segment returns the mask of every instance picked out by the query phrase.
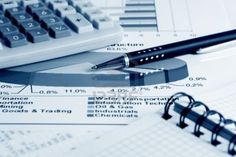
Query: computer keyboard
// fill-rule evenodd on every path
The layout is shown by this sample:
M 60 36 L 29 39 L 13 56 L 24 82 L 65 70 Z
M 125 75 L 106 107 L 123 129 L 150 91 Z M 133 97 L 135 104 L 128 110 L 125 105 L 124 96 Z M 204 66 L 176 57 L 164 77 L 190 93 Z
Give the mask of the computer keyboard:
M 108 16 L 90 2 L 85 0 L 0 0 L 0 69 L 32 63 L 70 55 L 103 47 L 113 44 L 120 41 L 122 37 L 122 29 L 119 24 L 116 23 Z

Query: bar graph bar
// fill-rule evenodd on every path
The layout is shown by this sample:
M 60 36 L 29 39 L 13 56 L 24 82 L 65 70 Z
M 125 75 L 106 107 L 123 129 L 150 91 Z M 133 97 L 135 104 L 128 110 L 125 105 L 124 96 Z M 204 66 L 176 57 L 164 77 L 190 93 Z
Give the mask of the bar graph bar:
M 149 30 L 154 31 L 158 31 L 158 28 L 156 14 L 155 0 L 127 0 L 125 6 L 124 14 L 120 16 L 120 23 L 123 28 L 127 30 L 138 31 L 136 30 L 142 31 Z

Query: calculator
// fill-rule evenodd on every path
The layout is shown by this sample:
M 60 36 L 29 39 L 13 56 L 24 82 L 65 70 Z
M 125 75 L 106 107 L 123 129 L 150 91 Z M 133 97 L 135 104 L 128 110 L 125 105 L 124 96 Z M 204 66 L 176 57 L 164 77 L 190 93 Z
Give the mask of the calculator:
M 100 48 L 117 43 L 122 39 L 122 29 L 119 24 L 115 22 L 107 15 L 89 1 L 83 0 L 0 0 L 0 69 L 43 61 L 92 50 Z

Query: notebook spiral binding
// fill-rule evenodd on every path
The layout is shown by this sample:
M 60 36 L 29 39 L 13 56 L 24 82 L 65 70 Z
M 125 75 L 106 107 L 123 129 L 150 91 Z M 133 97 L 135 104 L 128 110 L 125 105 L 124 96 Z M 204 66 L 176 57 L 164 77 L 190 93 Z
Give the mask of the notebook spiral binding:
M 219 145 L 221 142 L 217 140 L 217 137 L 220 136 L 229 141 L 228 148 L 228 153 L 231 155 L 236 155 L 236 134 L 226 128 L 227 125 L 234 124 L 236 130 L 236 121 L 235 121 L 231 119 L 227 119 L 219 112 L 214 110 L 210 110 L 208 106 L 202 102 L 198 101 L 195 100 L 192 96 L 187 94 L 183 92 L 179 92 L 171 96 L 166 103 L 164 108 L 164 112 L 162 116 L 165 120 L 172 118 L 172 117 L 169 113 L 170 108 L 172 105 L 176 105 L 176 101 L 180 99 L 181 98 L 187 98 L 188 102 L 187 106 L 182 106 L 182 109 L 178 111 L 180 111 L 180 116 L 179 121 L 176 125 L 183 129 L 189 125 L 185 123 L 185 119 L 190 115 L 190 113 L 195 116 L 195 120 L 194 118 L 190 119 L 195 123 L 193 134 L 198 137 L 199 137 L 204 134 L 204 133 L 200 131 L 200 128 L 203 127 L 207 129 L 212 132 L 211 135 L 211 144 L 215 146 Z M 213 115 L 217 115 L 219 118 L 218 123 L 214 123 L 214 122 L 209 120 L 208 117 Z M 204 112 L 201 114 L 196 113 L 193 109 L 193 108 L 201 106 L 204 108 Z M 209 125 L 212 124 L 214 125 Z

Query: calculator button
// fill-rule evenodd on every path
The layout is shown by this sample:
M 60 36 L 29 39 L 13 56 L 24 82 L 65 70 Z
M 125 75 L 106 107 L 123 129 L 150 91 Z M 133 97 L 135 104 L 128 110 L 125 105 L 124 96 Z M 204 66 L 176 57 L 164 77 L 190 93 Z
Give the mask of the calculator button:
M 85 12 L 90 10 L 94 10 L 95 9 L 94 5 L 90 2 L 85 2 L 87 3 L 82 2 L 78 2 L 78 4 L 77 2 L 75 6 L 77 10 L 77 11 L 83 14 Z
M 26 7 L 28 5 L 39 3 L 39 1 L 37 0 L 21 0 L 21 2 L 22 6 Z
M 18 7 L 18 5 L 16 1 L 14 0 L 10 0 L 12 1 L 7 1 L 0 3 L 0 5 L 1 9 L 5 11 L 7 9 L 11 8 Z
M 10 20 L 5 17 L 1 16 L 0 19 L 0 27 L 7 25 L 11 24 L 10 23 Z
M 15 33 L 19 32 L 18 31 L 17 27 L 16 27 L 12 25 L 8 25 L 6 26 L 2 26 L 0 29 L 0 36 L 3 37 L 9 34 Z
M 28 37 L 29 41 L 32 41 L 30 42 L 36 43 L 40 42 L 47 41 L 50 39 L 48 33 L 48 32 L 41 28 L 37 28 L 39 29 L 30 30 L 28 33 Z
M 54 16 L 49 16 L 51 17 L 47 17 L 40 19 L 42 20 L 41 23 L 42 21 L 42 26 L 46 29 L 47 29 L 51 26 L 62 22 L 58 17 Z
M 55 38 L 60 38 L 70 36 L 71 34 L 70 30 L 66 25 L 62 24 L 56 24 L 52 26 L 51 26 L 49 30 L 50 35 Z
M 20 13 L 22 14 L 17 14 L 12 16 L 13 22 L 14 23 L 19 25 L 23 22 L 28 21 L 32 21 L 33 20 L 31 15 L 27 13 Z
M 103 12 L 101 10 L 97 9 L 93 10 L 90 10 L 85 12 L 84 16 L 90 21 L 92 21 L 96 18 L 98 18 L 104 16 Z
M 85 18 L 80 14 L 72 14 L 74 15 L 69 15 L 65 17 L 65 21 L 71 29 L 77 33 L 82 33 L 89 32 L 93 31 L 93 27 L 91 23 Z
M 114 26 L 114 21 L 109 18 L 110 17 L 98 17 L 100 18 L 95 18 L 93 21 L 94 26 L 98 29 L 104 29 L 109 28 Z
M 27 22 L 22 22 L 21 25 L 20 29 L 24 32 L 26 33 L 27 32 L 31 30 L 40 28 L 40 26 L 38 22 L 34 21 L 25 21 Z
M 40 10 L 45 8 L 45 5 L 42 3 L 38 3 L 34 4 L 28 5 L 26 10 L 30 13 L 34 13 L 36 10 Z
M 14 8 L 6 9 L 6 16 L 9 17 L 13 17 L 11 16 L 18 14 L 26 12 L 25 11 L 23 7 L 16 7 Z
M 65 0 L 52 0 L 50 1 L 49 2 L 49 7 L 54 10 L 61 7 L 67 7 L 68 6 L 68 2 Z
M 34 15 L 37 20 L 41 20 L 41 18 L 48 17 L 53 15 L 53 12 L 51 10 L 47 9 L 43 9 L 39 10 L 36 10 L 34 13 Z
M 6 35 L 4 39 L 6 46 L 13 48 L 16 47 L 22 46 L 27 44 L 27 41 L 25 37 L 22 33 L 11 33 L 13 34 Z
M 69 0 L 69 4 L 73 5 L 71 6 L 76 6 L 76 4 L 81 3 L 79 4 L 83 3 L 86 3 L 88 1 L 86 0 Z
M 66 15 L 76 14 L 76 12 L 75 8 L 71 6 L 67 6 L 67 7 L 58 8 L 56 11 L 57 15 L 64 18 Z

